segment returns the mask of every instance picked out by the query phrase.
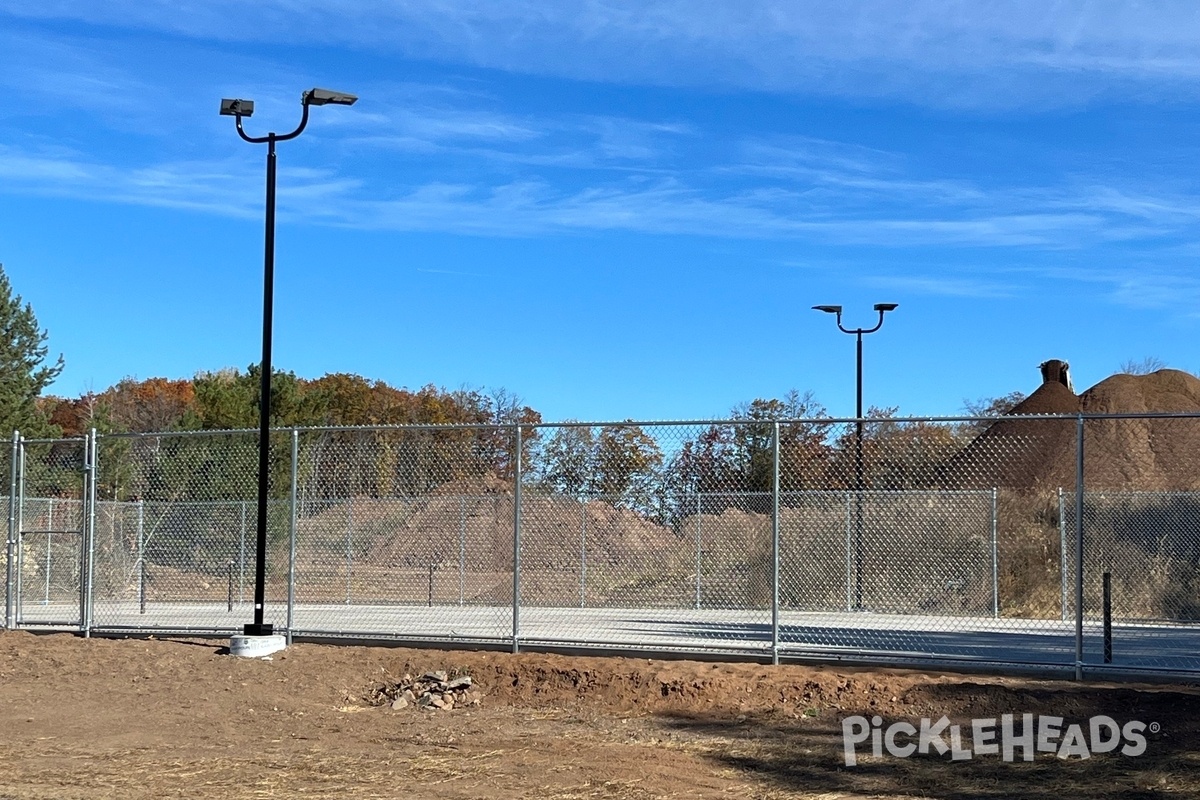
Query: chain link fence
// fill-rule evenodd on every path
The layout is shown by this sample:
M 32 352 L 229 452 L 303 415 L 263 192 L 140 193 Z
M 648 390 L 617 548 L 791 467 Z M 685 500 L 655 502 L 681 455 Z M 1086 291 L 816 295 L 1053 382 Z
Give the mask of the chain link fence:
M 76 627 L 82 624 L 86 563 L 86 491 L 85 468 L 87 463 L 88 443 L 85 439 L 28 440 L 18 449 L 16 467 L 13 473 L 16 497 L 29 499 L 14 504 L 10 513 L 11 566 L 8 572 L 10 602 L 8 608 L 12 624 L 50 624 Z
M 1097 620 L 1103 616 L 1103 575 L 1110 575 L 1110 614 L 1114 620 L 1151 624 L 1200 624 L 1200 492 L 1145 492 L 1101 491 L 1083 495 L 1083 513 L 1085 542 L 1084 597 L 1083 611 L 1085 619 Z M 1076 536 L 1075 494 L 1064 493 L 1067 537 Z M 1074 577 L 1074 562 L 1069 556 L 1070 576 Z
M 102 629 L 172 629 L 214 632 L 239 631 L 251 606 L 256 561 L 257 483 L 257 432 L 218 432 L 99 437 L 94 531 L 90 545 L 93 581 L 89 625 Z M 286 432 L 273 434 L 269 462 L 270 487 L 266 525 L 268 552 L 266 580 L 268 622 L 286 626 L 291 507 L 288 499 L 291 483 L 290 435 Z
M 1199 485 L 1170 485 L 1167 476 L 1197 481 L 1162 458 L 1191 458 L 1172 443 L 1195 418 L 1026 417 L 985 420 L 741 420 L 706 422 L 300 429 L 272 433 L 266 520 L 266 620 L 290 635 L 630 650 L 759 654 L 773 659 L 811 657 L 901 664 L 972 662 L 1068 669 L 1200 670 Z M 168 433 L 20 442 L 12 475 L 7 624 L 101 631 L 238 632 L 252 613 L 257 535 L 257 431 Z M 1103 573 L 1109 573 L 1110 612 L 1104 621 Z M 1149 436 L 1149 450 L 1127 444 Z

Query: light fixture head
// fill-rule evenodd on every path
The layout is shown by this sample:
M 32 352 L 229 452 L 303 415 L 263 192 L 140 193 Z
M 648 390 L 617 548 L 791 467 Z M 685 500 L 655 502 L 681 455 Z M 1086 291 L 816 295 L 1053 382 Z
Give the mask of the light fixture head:
M 843 307 L 839 305 L 818 305 L 812 307 L 813 309 L 828 313 L 838 314 L 842 314 Z
M 874 305 L 874 310 L 881 312 L 886 312 L 891 311 L 897 308 L 899 304 L 893 303 L 879 303 Z
M 350 106 L 354 104 L 358 99 L 356 95 L 319 88 L 314 88 L 305 92 L 302 97 L 302 103 L 306 105 L 323 105 L 330 104 Z
M 234 99 L 221 99 L 220 114 L 225 116 L 246 117 L 252 116 L 254 109 L 254 101 L 250 100 Z

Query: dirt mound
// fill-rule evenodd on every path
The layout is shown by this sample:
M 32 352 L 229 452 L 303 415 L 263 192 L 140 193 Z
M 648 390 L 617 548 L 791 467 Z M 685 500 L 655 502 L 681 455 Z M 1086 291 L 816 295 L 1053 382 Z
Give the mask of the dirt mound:
M 1200 789 L 1192 762 L 1200 741 L 1194 722 L 1197 694 L 1191 687 L 1120 686 L 783 665 L 729 664 L 296 644 L 267 661 L 224 656 L 222 640 L 114 640 L 6 632 L 0 634 L 0 703 L 7 712 L 0 734 L 0 772 L 4 798 L 238 798 L 293 797 L 437 799 L 492 797 L 618 800 L 827 797 L 1045 797 L 1108 800 L 1129 797 L 1195 797 Z M 962 741 L 972 746 L 971 721 L 1025 713 L 1065 718 L 1049 740 L 1060 744 L 1075 723 L 1087 738 L 1089 718 L 1100 714 L 1147 725 L 1145 752 L 1137 758 L 1098 750 L 1087 761 L 1041 753 L 1030 763 L 983 754 L 952 763 L 950 753 L 903 759 L 871 756 L 871 743 L 862 743 L 856 768 L 844 766 L 843 720 L 853 715 L 919 724 L 945 716 L 964 727 Z M 374 706 L 376 686 L 437 670 L 470 675 L 481 704 L 434 711 Z
M 1075 420 L 1025 420 L 1008 418 L 997 421 L 946 464 L 943 470 L 943 483 L 950 487 L 982 489 L 996 487 L 1025 489 L 1055 485 L 1074 485 Z M 1065 385 L 1056 381 L 1047 381 L 1009 412 L 1012 417 L 1027 415 L 1056 415 L 1079 414 L 1082 400 Z
M 369 557 L 378 566 L 417 566 L 427 564 L 431 557 L 458 561 L 461 556 L 467 569 L 511 569 L 513 548 L 514 498 L 510 486 L 499 480 L 471 481 L 448 483 L 426 497 L 412 501 L 402 510 L 378 517 Z M 676 536 L 670 529 L 647 520 L 637 513 L 600 500 L 583 500 L 528 491 L 521 498 L 522 568 L 549 570 L 573 569 L 583 558 L 598 563 L 629 561 L 675 548 Z
M 1200 419 L 1108 419 L 1085 420 L 1084 471 L 1089 489 L 1160 491 L 1200 489 Z M 996 422 L 946 465 L 946 482 L 963 488 L 992 486 L 1025 490 L 1075 486 L 1077 453 L 1077 420 L 1025 420 L 1009 418 Z M 1109 377 L 1077 396 L 1061 383 L 1049 380 L 1010 412 L 1012 416 L 1054 414 L 1112 414 L 1200 412 L 1200 379 L 1182 371 L 1166 369 L 1147 375 L 1120 374 Z
M 1179 370 L 1163 369 L 1146 375 L 1116 374 L 1102 381 L 1082 394 L 1080 399 L 1084 413 L 1200 412 L 1200 378 Z
M 1088 488 L 1145 490 L 1150 491 L 1187 491 L 1200 489 L 1200 419 L 1111 419 L 1085 422 L 1085 475 Z M 1181 371 L 1164 369 L 1148 375 L 1114 374 L 1080 396 L 1084 414 L 1164 412 L 1200 412 L 1200 379 Z
M 512 481 L 503 479 L 491 472 L 484 474 L 460 478 L 441 485 L 433 489 L 429 494 L 442 496 L 453 495 L 496 495 L 512 493 Z
M 1036 415 L 1075 414 L 1081 410 L 1081 399 L 1063 384 L 1056 381 L 1044 383 L 1028 397 L 1012 409 L 1010 415 Z

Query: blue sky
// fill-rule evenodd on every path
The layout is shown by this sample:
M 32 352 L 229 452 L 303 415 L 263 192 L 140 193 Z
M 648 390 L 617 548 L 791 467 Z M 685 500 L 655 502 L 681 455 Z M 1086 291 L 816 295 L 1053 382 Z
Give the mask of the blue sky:
M 54 394 L 99 391 L 123 377 L 177 377 L 258 361 L 261 327 L 263 147 L 244 144 L 217 110 L 222 96 L 256 100 L 250 134 L 290 130 L 299 119 L 301 91 L 316 85 L 360 94 L 353 108 L 315 107 L 308 131 L 280 147 L 275 365 L 306 377 L 348 371 L 401 386 L 506 387 L 553 421 L 722 417 L 734 403 L 810 389 L 834 416 L 853 414 L 854 343 L 811 305 L 843 304 L 848 327 L 874 324 L 874 302 L 901 304 L 866 342 L 866 402 L 917 415 L 959 414 L 965 400 L 1035 389 L 1042 359 L 1068 359 L 1080 389 L 1145 356 L 1194 372 L 1200 315 L 1200 181 L 1200 8 L 1191 3 L 645 1 L 234 0 L 5 0 L 0 18 L 0 262 L 67 362 Z

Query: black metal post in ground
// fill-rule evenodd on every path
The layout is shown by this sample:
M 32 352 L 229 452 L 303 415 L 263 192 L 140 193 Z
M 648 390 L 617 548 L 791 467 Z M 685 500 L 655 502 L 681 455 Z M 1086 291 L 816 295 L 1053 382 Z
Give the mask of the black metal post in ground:
M 1103 576 L 1103 659 L 1106 664 L 1112 663 L 1112 630 L 1111 607 L 1111 573 L 1105 572 Z
M 268 503 L 269 495 L 269 458 L 272 361 L 273 300 L 276 190 L 276 134 L 272 131 L 266 138 L 268 145 L 266 176 L 266 220 L 265 225 L 262 354 L 260 365 L 260 414 L 258 460 L 258 480 L 254 622 L 243 627 L 245 635 L 272 635 L 274 626 L 264 622 Z M 307 104 L 303 121 L 307 123 Z M 238 131 L 242 133 L 239 116 Z M 303 123 L 294 135 L 304 128 Z
M 855 610 L 863 610 L 863 499 L 864 481 L 863 458 L 863 350 L 863 329 L 856 329 L 856 434 L 855 477 L 856 499 L 855 538 Z M 882 324 L 882 312 L 880 312 L 880 324 Z

